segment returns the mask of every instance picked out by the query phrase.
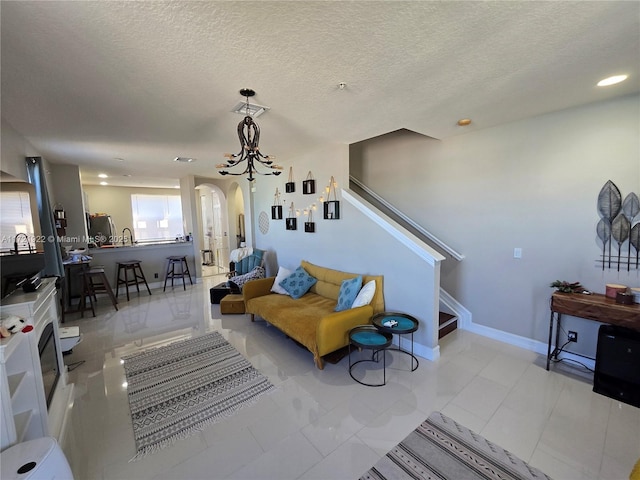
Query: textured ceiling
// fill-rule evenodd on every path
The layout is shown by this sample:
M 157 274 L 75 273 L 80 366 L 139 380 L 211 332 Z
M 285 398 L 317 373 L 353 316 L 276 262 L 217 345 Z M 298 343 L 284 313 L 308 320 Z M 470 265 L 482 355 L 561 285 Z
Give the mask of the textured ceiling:
M 381 1 L 229 2 L 1 1 L 0 6 L 1 25 L 1 115 L 52 163 L 81 164 L 84 181 L 95 183 L 99 170 L 111 175 L 111 184 L 174 185 L 173 179 L 189 174 L 217 177 L 214 165 L 223 160 L 223 153 L 237 150 L 236 124 L 242 119 L 229 111 L 241 98 L 237 91 L 246 86 L 257 91 L 254 102 L 272 108 L 257 120 L 262 130 L 261 151 L 276 155 L 280 164 L 291 165 L 302 150 L 324 142 L 353 143 L 404 127 L 440 139 L 540 114 L 640 91 L 640 2 L 549 2 Z M 598 79 L 624 72 L 631 78 L 615 87 L 596 88 Z M 198 159 L 189 165 L 172 162 L 176 155 Z M 455 123 L 464 116 L 474 119 L 471 126 L 462 128 Z

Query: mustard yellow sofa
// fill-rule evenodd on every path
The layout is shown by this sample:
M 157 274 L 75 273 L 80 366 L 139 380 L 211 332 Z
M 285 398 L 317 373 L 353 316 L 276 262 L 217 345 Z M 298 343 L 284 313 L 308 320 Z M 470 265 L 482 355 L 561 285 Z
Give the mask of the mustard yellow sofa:
M 275 277 L 253 280 L 244 285 L 243 292 L 246 313 L 250 314 L 253 322 L 256 314 L 305 347 L 313 354 L 315 363 L 318 369 L 324 369 L 323 356 L 348 345 L 348 333 L 353 327 L 369 323 L 373 314 L 384 311 L 383 276 L 363 275 L 363 285 L 372 280 L 376 282 L 375 294 L 370 304 L 338 312 L 333 311 L 336 306 L 342 281 L 356 277 L 360 274 L 343 272 L 314 265 L 302 260 L 301 265 L 307 273 L 318 280 L 305 295 L 296 300 L 289 296 L 271 292 Z

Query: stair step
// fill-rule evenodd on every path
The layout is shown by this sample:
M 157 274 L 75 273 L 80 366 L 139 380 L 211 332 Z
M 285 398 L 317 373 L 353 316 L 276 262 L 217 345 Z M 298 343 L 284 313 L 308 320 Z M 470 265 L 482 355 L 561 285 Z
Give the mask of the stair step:
M 442 325 L 446 323 L 452 319 L 455 318 L 455 315 L 453 315 L 443 312 L 439 312 L 439 325 Z
M 453 315 L 443 312 L 439 312 L 439 326 L 438 338 L 440 339 L 453 331 L 457 329 L 457 317 Z

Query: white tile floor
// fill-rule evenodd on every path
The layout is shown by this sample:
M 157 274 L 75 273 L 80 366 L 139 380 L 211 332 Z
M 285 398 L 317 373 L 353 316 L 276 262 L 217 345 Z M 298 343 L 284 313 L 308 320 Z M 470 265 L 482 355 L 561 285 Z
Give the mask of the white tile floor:
M 245 315 L 220 315 L 219 306 L 209 304 L 208 288 L 224 279 L 215 275 L 183 291 L 181 287 L 121 301 L 119 313 L 114 311 L 107 300 L 101 300 L 97 318 L 69 319 L 65 325 L 79 325 L 84 339 L 64 361 L 71 369 L 70 379 L 76 386 L 66 452 L 76 479 L 356 479 L 435 410 L 439 410 L 558 479 L 626 479 L 640 452 L 640 410 L 592 392 L 591 384 L 572 375 L 546 371 L 539 355 L 463 331 L 456 331 L 441 342 L 441 359 L 436 363 L 422 360 L 416 372 L 407 371 L 408 357 L 395 353 L 387 367 L 387 385 L 376 389 L 359 385 L 348 376 L 348 358 L 317 371 L 311 354 L 262 321 L 251 322 Z M 219 331 L 279 388 L 255 404 L 189 438 L 137 462 L 129 462 L 135 452 L 121 355 L 214 330 Z

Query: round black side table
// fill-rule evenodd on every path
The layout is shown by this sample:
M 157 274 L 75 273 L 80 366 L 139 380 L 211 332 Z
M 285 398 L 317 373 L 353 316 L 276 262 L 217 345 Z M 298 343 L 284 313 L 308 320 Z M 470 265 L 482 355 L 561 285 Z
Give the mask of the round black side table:
M 363 325 L 351 329 L 349 333 L 349 374 L 355 381 L 363 385 L 374 387 L 386 385 L 386 358 L 385 351 L 391 344 L 393 336 L 391 334 L 380 331 L 374 325 Z M 381 350 L 383 353 L 383 383 L 366 383 L 361 381 L 354 377 L 352 371 L 353 367 L 360 363 L 367 362 L 379 363 L 378 354 Z M 370 360 L 366 359 L 362 359 L 352 363 L 351 356 L 352 346 L 362 349 L 372 350 L 372 356 Z
M 417 358 L 414 354 L 414 342 L 413 333 L 418 330 L 419 326 L 418 320 L 407 314 L 395 312 L 382 312 L 373 316 L 372 323 L 381 333 L 393 334 L 398 335 L 398 347 L 397 351 L 407 354 L 411 357 L 411 372 L 415 371 L 419 367 L 419 362 Z M 400 347 L 401 341 L 401 335 L 411 334 L 411 352 L 404 350 Z

